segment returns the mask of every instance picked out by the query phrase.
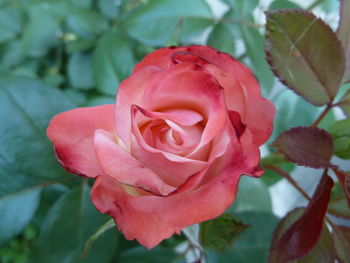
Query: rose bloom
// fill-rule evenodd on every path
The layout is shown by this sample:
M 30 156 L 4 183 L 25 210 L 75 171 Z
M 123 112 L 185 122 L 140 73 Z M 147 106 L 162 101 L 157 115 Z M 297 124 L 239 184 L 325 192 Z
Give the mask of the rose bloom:
M 92 201 L 98 210 L 113 217 L 117 226 L 128 240 L 137 239 L 143 246 L 150 248 L 187 226 L 217 217 L 234 202 L 240 177 L 243 173 L 258 178 L 263 172 L 259 167 L 260 155 L 259 148 L 271 135 L 275 110 L 271 102 L 261 97 L 260 87 L 250 70 L 245 66 L 227 54 L 206 46 L 188 46 L 186 47 L 168 47 L 159 49 L 146 56 L 134 69 L 131 76 L 120 84 L 115 105 L 105 105 L 94 107 L 80 108 L 62 113 L 53 118 L 47 130 L 47 135 L 53 143 L 58 161 L 70 172 L 95 179 L 91 194 Z

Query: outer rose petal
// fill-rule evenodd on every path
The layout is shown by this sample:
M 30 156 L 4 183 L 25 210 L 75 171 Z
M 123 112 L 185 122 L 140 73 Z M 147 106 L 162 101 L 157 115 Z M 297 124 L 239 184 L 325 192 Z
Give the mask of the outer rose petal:
M 186 191 L 169 196 L 165 198 L 154 196 L 142 196 L 129 200 L 133 208 L 140 211 L 157 216 L 162 224 L 171 227 L 177 227 L 182 228 L 186 226 L 214 218 L 221 214 L 231 205 L 235 198 L 240 177 L 244 172 L 241 170 L 237 170 L 226 168 L 216 175 L 211 181 L 197 189 L 190 191 Z
M 166 195 L 175 190 L 175 188 L 166 184 L 153 172 L 144 166 L 136 159 L 129 154 L 126 150 L 121 147 L 106 132 L 99 130 L 95 132 L 94 142 L 97 156 L 105 173 L 122 183 L 133 186 L 138 187 L 157 195 Z
M 92 200 L 97 209 L 102 213 L 106 213 L 113 217 L 118 227 L 123 233 L 128 240 L 136 239 L 144 246 L 150 249 L 160 243 L 164 239 L 168 238 L 176 232 L 179 233 L 181 229 L 177 227 L 170 227 L 161 223 L 155 215 L 143 212 L 136 209 L 131 206 L 131 202 L 140 197 L 128 195 L 118 182 L 107 176 L 98 176 L 94 184 L 91 194 Z
M 67 170 L 73 173 L 83 175 L 90 177 L 95 177 L 104 173 L 99 164 L 95 152 L 93 142 L 94 131 L 98 129 L 103 129 L 112 133 L 115 133 L 114 120 L 114 105 L 104 105 L 102 106 L 76 109 L 59 114 L 52 119 L 47 130 L 47 135 L 54 144 L 58 159 Z

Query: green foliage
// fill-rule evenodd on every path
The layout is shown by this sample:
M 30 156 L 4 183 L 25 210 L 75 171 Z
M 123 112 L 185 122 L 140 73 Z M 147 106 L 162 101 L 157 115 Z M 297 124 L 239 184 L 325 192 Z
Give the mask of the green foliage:
M 230 214 L 224 214 L 219 217 L 213 220 L 207 221 L 201 224 L 200 236 L 201 244 L 205 247 L 218 251 L 225 251 L 230 247 L 232 242 L 238 238 L 241 233 L 245 231 L 249 226 L 244 224 L 236 219 Z
M 267 9 L 276 11 L 268 13 L 266 49 L 272 68 L 280 79 L 296 92 L 315 105 L 310 104 L 291 91 L 276 86 L 277 81 L 265 58 L 263 50 L 265 27 L 257 22 L 253 15 L 262 8 L 258 0 L 223 0 L 226 10 L 222 17 L 216 16 L 206 0 L 121 0 L 1 0 L 0 5 L 0 232 L 0 262 L 8 263 L 41 262 L 83 262 L 99 263 L 122 262 L 184 262 L 184 255 L 174 249 L 186 241 L 183 235 L 172 237 L 150 251 L 124 239 L 114 228 L 106 230 L 104 224 L 109 218 L 97 212 L 91 203 L 89 195 L 90 187 L 81 178 L 67 175 L 54 158 L 52 145 L 46 137 L 45 130 L 51 118 L 58 113 L 80 106 L 91 106 L 114 103 L 117 89 L 120 83 L 131 74 L 133 68 L 146 54 L 166 45 L 207 44 L 232 55 L 250 66 L 262 87 L 264 97 L 273 98 L 277 111 L 271 143 L 279 135 L 292 127 L 312 125 L 320 112 L 316 105 L 331 104 L 337 92 L 336 106 L 340 107 L 346 116 L 350 117 L 350 90 L 338 92 L 340 84 L 349 81 L 349 62 L 344 62 L 344 55 L 339 47 L 341 42 L 349 61 L 349 15 L 349 1 L 341 1 L 341 20 L 336 34 L 318 18 L 304 11 L 277 11 L 282 8 L 299 8 L 292 0 L 275 0 Z M 241 179 L 236 200 L 224 216 L 202 224 L 202 243 L 207 262 L 239 262 L 243 263 L 266 262 L 273 232 L 278 220 L 273 214 L 269 187 L 283 178 L 275 166 L 287 173 L 292 172 L 296 165 L 285 158 L 282 150 L 263 159 L 261 165 L 265 172 L 261 180 L 246 176 Z M 338 157 L 349 159 L 349 120 L 335 121 L 334 113 L 330 110 L 319 124 L 332 134 L 335 153 Z M 343 220 L 350 217 L 347 197 L 338 183 L 327 211 Z M 334 236 L 338 257 L 346 263 L 349 244 L 348 228 L 339 227 Z M 321 262 L 319 251 L 329 236 L 328 232 L 321 237 L 308 260 L 301 259 L 297 262 Z M 338 1 L 325 0 L 318 3 L 327 13 L 337 9 Z M 327 163 L 332 154 L 319 148 L 313 152 L 326 154 Z M 290 143 L 295 147 L 308 145 L 303 137 L 298 143 Z M 321 136 L 318 141 L 329 143 L 329 139 Z M 87 246 L 85 257 L 80 257 Z
M 291 89 L 313 104 L 318 106 L 328 104 L 332 102 L 339 89 L 345 69 L 345 56 L 341 45 L 332 29 L 321 20 L 312 14 L 301 10 L 290 9 L 282 11 L 269 11 L 267 14 L 267 29 L 265 46 L 267 57 L 272 69 L 279 79 Z
M 344 119 L 346 120 L 341 120 L 333 123 L 329 128 L 329 131 L 333 138 L 335 155 L 336 155 L 341 158 L 346 159 L 350 159 L 350 119 Z

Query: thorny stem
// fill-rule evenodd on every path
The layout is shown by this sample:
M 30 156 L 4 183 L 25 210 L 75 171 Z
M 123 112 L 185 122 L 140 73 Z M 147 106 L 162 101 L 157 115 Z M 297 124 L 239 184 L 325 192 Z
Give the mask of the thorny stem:
M 317 126 L 326 115 L 333 107 L 334 105 L 330 103 L 331 104 L 328 104 L 321 114 L 319 116 L 311 126 L 313 127 L 317 127 Z

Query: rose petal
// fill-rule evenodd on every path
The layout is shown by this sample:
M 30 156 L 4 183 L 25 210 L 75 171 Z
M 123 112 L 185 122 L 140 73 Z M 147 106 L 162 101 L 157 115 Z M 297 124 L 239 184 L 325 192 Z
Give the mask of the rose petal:
M 253 132 L 254 138 L 254 142 L 258 145 L 263 144 L 271 134 L 273 125 L 273 120 L 275 113 L 275 108 L 271 102 L 261 97 L 260 87 L 251 71 L 244 65 L 233 58 L 228 54 L 220 52 L 210 47 L 204 46 L 195 46 L 174 48 L 170 47 L 159 49 L 145 57 L 135 68 L 135 72 L 151 65 L 159 67 L 165 70 L 173 66 L 174 63 L 170 63 L 174 54 L 184 52 L 190 54 L 189 56 L 183 56 L 182 61 L 198 63 L 198 57 L 202 59 L 200 61 L 201 66 L 208 70 L 217 80 L 225 90 L 225 96 L 228 109 L 236 111 L 240 113 L 243 123 Z M 207 60 L 207 64 L 202 62 Z
M 104 173 L 99 164 L 94 150 L 93 141 L 94 132 L 98 129 L 103 129 L 112 133 L 115 132 L 113 110 L 114 112 L 114 105 L 105 105 L 101 106 L 85 108 L 81 108 L 61 113 L 52 119 L 47 130 L 47 135 L 54 144 L 57 156 L 62 165 L 69 171 L 73 173 L 90 177 L 95 177 Z
M 132 137 L 131 150 L 133 156 L 146 166 L 153 171 L 166 183 L 173 186 L 177 187 L 187 180 L 187 178 L 201 170 L 205 168 L 208 162 L 190 159 L 177 155 L 154 148 L 148 145 L 145 141 L 135 121 L 134 121 L 136 113 L 139 112 L 139 107 L 132 107 L 132 132 L 134 136 Z
M 169 227 L 162 224 L 155 215 L 140 211 L 131 206 L 132 200 L 138 198 L 137 196 L 131 196 L 123 189 L 121 184 L 107 176 L 98 176 L 92 189 L 91 194 L 92 200 L 97 209 L 102 213 L 105 213 L 113 217 L 117 226 L 124 235 L 126 239 L 131 240 L 136 239 L 144 246 L 150 249 L 160 243 L 164 239 L 168 238 L 175 233 L 179 233 L 181 229 L 177 227 Z
M 138 187 L 157 195 L 166 195 L 175 190 L 175 188 L 166 184 L 153 172 L 142 165 L 138 160 L 133 157 L 124 149 L 117 144 L 109 134 L 102 130 L 95 131 L 94 143 L 98 159 L 105 173 L 122 183 L 133 186 Z
M 156 196 L 141 196 L 130 200 L 133 207 L 138 210 L 157 216 L 162 224 L 171 227 L 178 227 L 180 228 L 214 218 L 221 214 L 231 205 L 235 198 L 238 184 L 242 171 L 232 169 L 225 169 L 212 180 L 198 189 L 191 191 L 186 191 L 169 196 L 165 198 L 161 198 Z
M 219 133 L 224 129 L 227 116 L 227 112 L 223 90 L 215 79 L 199 66 L 191 63 L 181 63 L 165 71 L 158 74 L 153 80 L 145 91 L 145 93 L 139 105 L 140 106 L 147 109 L 159 110 L 170 108 L 176 108 L 191 109 L 201 114 L 206 121 L 205 128 L 200 143 L 195 151 L 199 150 L 207 144 Z
M 118 136 L 119 136 L 127 147 L 128 149 L 130 146 L 130 138 L 131 122 L 130 109 L 133 104 L 138 104 L 143 96 L 145 90 L 149 84 L 149 83 L 158 73 L 162 71 L 159 67 L 148 67 L 139 71 L 138 74 L 134 74 L 132 75 L 121 83 L 118 89 L 115 111 L 115 115 L 117 126 L 116 128 Z

